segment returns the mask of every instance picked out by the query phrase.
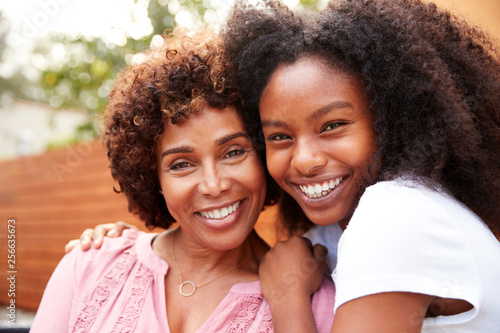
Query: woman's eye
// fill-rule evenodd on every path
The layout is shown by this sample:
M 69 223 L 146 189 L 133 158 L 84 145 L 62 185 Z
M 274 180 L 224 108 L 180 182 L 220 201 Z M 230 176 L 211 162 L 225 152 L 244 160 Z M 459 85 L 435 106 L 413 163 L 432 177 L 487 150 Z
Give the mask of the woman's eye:
M 191 165 L 187 162 L 179 162 L 181 163 L 176 163 L 170 166 L 169 169 L 172 170 L 182 170 L 187 168 Z
M 230 158 L 235 157 L 241 155 L 245 153 L 245 150 L 243 149 L 236 149 L 229 151 L 225 156 L 225 157 Z

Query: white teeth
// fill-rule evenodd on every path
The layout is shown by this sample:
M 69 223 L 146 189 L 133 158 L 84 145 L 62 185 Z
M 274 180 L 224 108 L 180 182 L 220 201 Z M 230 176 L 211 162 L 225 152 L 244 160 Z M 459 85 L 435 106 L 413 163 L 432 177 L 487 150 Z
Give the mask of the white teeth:
M 313 198 L 320 198 L 330 193 L 343 179 L 343 177 L 339 177 L 334 180 L 333 179 L 325 182 L 319 183 L 317 183 L 313 185 L 300 185 L 299 187 L 308 197 Z
M 222 219 L 226 217 L 237 209 L 240 204 L 240 202 L 238 202 L 234 204 L 220 209 L 216 209 L 209 211 L 200 211 L 199 213 L 206 218 L 215 219 Z
M 306 194 L 308 193 L 309 194 L 314 194 L 315 192 L 314 187 L 310 185 L 307 187 L 308 191 L 307 189 Z

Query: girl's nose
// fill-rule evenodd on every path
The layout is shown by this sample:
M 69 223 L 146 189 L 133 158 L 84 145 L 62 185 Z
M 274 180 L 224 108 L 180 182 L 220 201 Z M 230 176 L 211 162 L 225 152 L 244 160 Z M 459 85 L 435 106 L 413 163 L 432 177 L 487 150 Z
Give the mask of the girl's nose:
M 303 140 L 299 140 L 295 146 L 291 163 L 291 166 L 297 170 L 304 175 L 308 175 L 313 174 L 318 171 L 322 169 L 327 163 L 327 159 L 324 153 L 320 150 L 318 146 L 313 143 Z

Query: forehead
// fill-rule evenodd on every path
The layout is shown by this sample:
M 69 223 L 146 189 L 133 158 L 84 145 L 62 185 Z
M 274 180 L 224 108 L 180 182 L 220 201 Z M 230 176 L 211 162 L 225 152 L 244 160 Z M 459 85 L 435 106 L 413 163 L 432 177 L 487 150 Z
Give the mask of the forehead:
M 207 106 L 200 112 L 192 115 L 175 125 L 168 119 L 165 127 L 165 131 L 162 137 L 162 142 L 166 143 L 176 141 L 187 139 L 193 139 L 202 138 L 204 141 L 211 137 L 216 138 L 231 132 L 237 131 L 246 133 L 245 127 L 239 114 L 234 106 L 229 106 L 223 109 Z
M 262 118 L 275 118 L 281 115 L 290 115 L 290 113 L 302 113 L 308 110 L 315 110 L 330 104 L 335 101 L 343 101 L 347 102 L 357 109 L 365 109 L 368 102 L 364 88 L 360 80 L 356 77 L 329 65 L 321 59 L 313 57 L 302 57 L 294 63 L 280 66 L 272 75 L 262 94 L 260 101 L 260 112 Z

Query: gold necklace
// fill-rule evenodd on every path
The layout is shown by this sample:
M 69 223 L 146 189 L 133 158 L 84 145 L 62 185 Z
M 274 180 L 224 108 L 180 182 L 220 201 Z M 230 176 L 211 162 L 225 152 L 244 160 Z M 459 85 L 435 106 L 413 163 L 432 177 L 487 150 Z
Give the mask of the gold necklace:
M 172 257 L 175 265 L 179 273 L 179 281 L 180 279 L 179 291 L 182 296 L 188 297 L 193 295 L 197 289 L 207 285 L 212 282 L 218 279 L 234 270 L 246 263 L 253 255 L 253 253 L 243 261 L 237 265 L 225 271 L 208 281 L 196 286 L 194 282 L 188 280 L 184 281 L 182 275 L 180 267 L 175 257 L 175 242 L 176 230 L 173 235 L 172 250 Z M 193 289 L 189 292 L 184 292 L 183 287 L 187 285 L 191 285 Z

